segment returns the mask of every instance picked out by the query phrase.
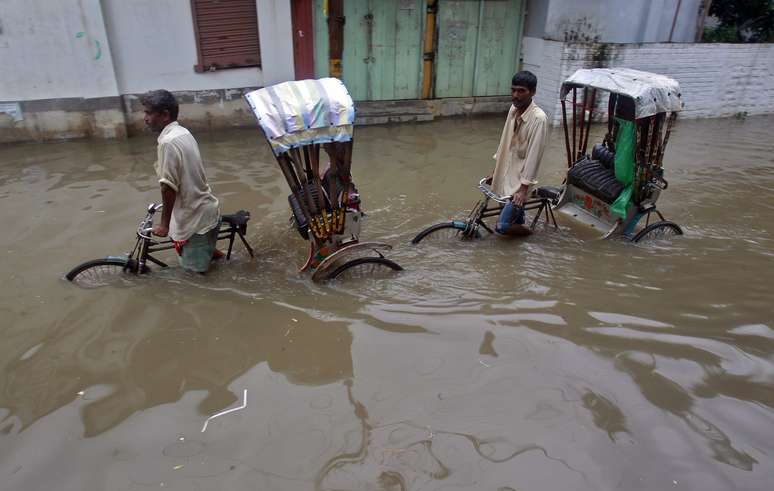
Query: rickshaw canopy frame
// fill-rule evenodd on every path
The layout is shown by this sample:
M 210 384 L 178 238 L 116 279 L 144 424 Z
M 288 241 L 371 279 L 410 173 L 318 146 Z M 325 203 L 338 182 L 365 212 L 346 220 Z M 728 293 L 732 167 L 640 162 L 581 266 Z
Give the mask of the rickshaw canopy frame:
M 634 102 L 634 119 L 640 119 L 652 116 L 659 113 L 678 112 L 683 109 L 679 83 L 675 80 L 667 76 L 626 68 L 597 68 L 593 69 L 579 69 L 562 84 L 560 99 L 563 101 L 572 88 L 588 88 L 601 90 L 631 98 Z
M 347 142 L 352 140 L 355 117 L 355 108 L 354 103 L 347 89 L 341 80 L 334 78 L 324 78 L 315 80 L 290 81 L 259 89 L 248 93 L 245 97 L 276 157 L 286 153 L 292 149 L 314 144 L 322 144 L 334 142 Z

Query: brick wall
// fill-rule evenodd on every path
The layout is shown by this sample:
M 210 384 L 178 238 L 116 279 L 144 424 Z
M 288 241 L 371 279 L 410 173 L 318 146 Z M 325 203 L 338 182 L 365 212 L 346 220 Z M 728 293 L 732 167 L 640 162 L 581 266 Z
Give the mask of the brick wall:
M 523 66 L 538 76 L 538 91 L 536 102 L 541 105 L 555 124 L 561 122 L 561 107 L 558 100 L 560 83 L 579 68 L 609 67 L 625 67 L 667 75 L 680 82 L 685 108 L 680 118 L 728 117 L 741 113 L 753 114 L 774 114 L 774 44 L 674 44 L 666 43 L 620 44 L 601 43 L 593 44 L 575 44 L 532 38 L 524 38 Z

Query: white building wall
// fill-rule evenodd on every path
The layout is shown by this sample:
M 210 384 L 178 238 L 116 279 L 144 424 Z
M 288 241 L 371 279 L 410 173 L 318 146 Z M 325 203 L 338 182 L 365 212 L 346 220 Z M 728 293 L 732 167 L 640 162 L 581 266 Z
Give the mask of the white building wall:
M 99 0 L 3 0 L 0 4 L 0 101 L 13 101 L 76 97 L 81 98 L 92 98 L 118 96 L 118 91 L 109 41 L 106 32 Z
M 667 75 L 679 81 L 685 108 L 679 118 L 727 117 L 742 113 L 751 115 L 774 113 L 774 44 L 676 44 L 668 43 L 634 44 L 579 45 L 533 38 L 524 38 L 524 67 L 534 72 L 538 78 L 537 103 L 542 106 L 555 124 L 561 123 L 561 112 L 558 98 L 561 82 L 579 68 L 606 67 L 625 67 Z
M 263 73 L 263 82 L 264 86 L 295 79 L 290 0 L 257 0 L 257 8 L 259 19 L 259 37 L 260 41 Z
M 210 90 L 262 86 L 293 78 L 293 57 L 290 12 L 290 0 L 257 0 L 257 7 L 262 67 L 224 69 L 212 72 L 196 73 L 193 68 L 197 61 L 197 53 L 190 2 L 179 0 L 103 0 L 106 22 L 115 60 L 115 72 L 121 94 L 136 94 L 159 88 L 175 91 Z
M 565 43 L 524 36 L 522 46 L 523 69 L 533 72 L 538 77 L 538 83 L 534 99 L 536 104 L 546 112 L 549 121 L 553 121 L 556 112 L 555 108 L 558 97 L 558 88 L 564 79 L 563 59 Z
M 702 0 L 529 0 L 525 32 L 528 36 L 561 41 L 567 40 L 624 43 L 651 42 L 665 42 L 670 41 L 669 37 L 673 21 L 677 18 L 671 42 L 694 42 L 699 8 Z

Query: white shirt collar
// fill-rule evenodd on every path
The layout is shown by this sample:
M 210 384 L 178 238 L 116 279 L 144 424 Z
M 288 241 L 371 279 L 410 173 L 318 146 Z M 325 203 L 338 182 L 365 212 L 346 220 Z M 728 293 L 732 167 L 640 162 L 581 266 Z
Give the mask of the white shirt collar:
M 173 121 L 166 125 L 160 134 L 157 141 L 161 142 L 162 138 L 163 138 L 171 132 L 175 127 L 179 126 L 179 124 L 177 121 Z

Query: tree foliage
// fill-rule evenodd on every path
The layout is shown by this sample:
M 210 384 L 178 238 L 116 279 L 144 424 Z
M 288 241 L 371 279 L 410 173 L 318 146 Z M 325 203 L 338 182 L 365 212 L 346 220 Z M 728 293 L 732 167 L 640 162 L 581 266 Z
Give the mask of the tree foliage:
M 711 28 L 706 28 L 702 39 L 707 42 L 774 42 L 774 0 L 713 0 L 710 9 L 709 14 L 717 18 L 720 22 L 718 26 Z

